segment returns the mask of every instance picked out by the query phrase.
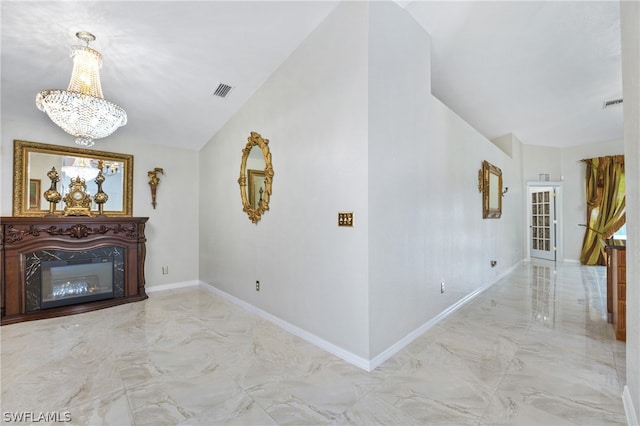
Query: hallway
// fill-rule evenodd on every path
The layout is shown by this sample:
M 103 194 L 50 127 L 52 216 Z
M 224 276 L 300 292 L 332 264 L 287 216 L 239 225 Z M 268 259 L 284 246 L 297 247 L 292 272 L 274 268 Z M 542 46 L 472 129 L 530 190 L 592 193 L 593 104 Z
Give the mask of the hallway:
M 519 424 L 523 425 L 626 424 L 621 396 L 625 381 L 625 343 L 615 341 L 611 325 L 606 323 L 606 280 L 604 268 L 538 261 L 520 264 L 515 270 L 369 374 L 249 313 L 200 287 L 153 293 L 146 301 L 83 314 L 5 326 L 1 330 L 1 379 L 3 423 L 8 415 L 56 413 L 71 416 L 70 424 L 201 425 L 233 424 L 244 425 L 318 425 L 322 424 L 439 425 Z

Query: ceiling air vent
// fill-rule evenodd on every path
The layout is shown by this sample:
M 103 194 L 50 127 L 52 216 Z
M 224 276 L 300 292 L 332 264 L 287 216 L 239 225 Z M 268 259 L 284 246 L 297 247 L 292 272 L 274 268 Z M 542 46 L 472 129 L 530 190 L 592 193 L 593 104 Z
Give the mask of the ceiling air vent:
M 623 103 L 623 98 L 618 98 L 620 99 L 617 99 L 606 101 L 603 103 L 603 109 L 605 109 L 609 107 L 619 105 Z
M 220 83 L 212 95 L 224 98 L 227 96 L 232 89 L 232 88 L 233 87 L 223 83 Z

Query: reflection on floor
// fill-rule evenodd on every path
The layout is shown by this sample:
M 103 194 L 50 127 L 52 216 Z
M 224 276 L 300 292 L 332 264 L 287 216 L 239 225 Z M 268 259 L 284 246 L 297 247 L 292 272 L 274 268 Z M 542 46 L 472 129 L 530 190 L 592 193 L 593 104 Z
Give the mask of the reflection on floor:
M 526 263 L 369 374 L 246 312 L 207 291 L 195 288 L 155 293 L 147 301 L 79 315 L 2 327 L 2 401 L 3 422 L 11 415 L 39 416 L 57 414 L 59 420 L 70 415 L 72 424 L 146 425 L 205 424 L 273 425 L 278 424 L 317 425 L 325 424 L 406 425 L 437 424 L 524 424 L 528 425 L 597 424 L 626 424 L 621 396 L 625 380 L 625 345 L 614 339 L 612 327 L 606 323 L 606 281 L 604 268 L 570 264 L 554 267 L 553 263 Z

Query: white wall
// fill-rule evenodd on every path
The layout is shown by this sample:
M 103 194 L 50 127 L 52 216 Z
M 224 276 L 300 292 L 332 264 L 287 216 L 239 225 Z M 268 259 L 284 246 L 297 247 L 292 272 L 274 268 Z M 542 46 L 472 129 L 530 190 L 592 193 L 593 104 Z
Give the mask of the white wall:
M 369 96 L 369 251 L 371 356 L 375 357 L 468 294 L 495 280 L 498 275 L 516 264 L 523 256 L 523 232 L 520 206 L 522 198 L 519 147 L 515 161 L 476 131 L 430 94 L 430 70 L 429 35 L 404 11 L 391 2 L 372 2 L 370 6 Z M 482 219 L 482 198 L 477 186 L 477 175 L 484 159 L 502 169 L 505 185 L 511 188 L 505 199 L 502 219 Z M 445 280 L 445 294 L 440 292 L 441 280 Z M 490 267 L 491 260 L 498 260 L 497 268 Z
M 124 127 L 107 138 L 96 141 L 95 149 L 134 155 L 133 216 L 149 217 L 146 227 L 147 249 L 145 269 L 146 286 L 197 280 L 198 276 L 197 244 L 198 224 L 197 198 L 198 194 L 198 152 L 165 147 L 128 139 L 123 134 Z M 61 130 L 34 106 L 34 117 L 25 117 L 23 123 L 2 119 L 0 154 L 0 203 L 0 215 L 12 216 L 12 191 L 13 143 L 14 139 L 76 147 L 74 138 Z M 159 175 L 161 180 L 158 190 L 156 210 L 152 207 L 147 171 L 163 166 L 166 175 Z M 163 275 L 161 266 L 169 266 L 169 274 Z M 50 184 L 46 178 L 42 183 L 44 191 Z M 61 209 L 62 205 L 58 204 L 57 209 Z
M 510 158 L 429 94 L 429 59 L 428 36 L 394 3 L 342 3 L 286 61 L 228 124 L 201 151 L 200 279 L 365 360 L 373 358 L 465 296 L 497 278 L 523 257 L 520 172 L 521 146 L 516 146 L 517 161 Z M 237 181 L 241 151 L 251 130 L 269 139 L 275 174 L 270 209 L 256 226 L 242 212 Z M 482 220 L 482 199 L 477 187 L 477 173 L 485 159 L 502 168 L 506 182 L 515 188 L 505 199 L 505 213 L 500 220 Z M 337 228 L 338 211 L 354 211 L 354 228 Z M 447 291 L 440 295 L 440 279 L 447 280 Z M 255 292 L 255 280 L 261 281 L 261 292 Z M 490 266 L 491 259 L 499 261 L 496 269 Z
M 624 136 L 627 215 L 627 276 L 626 357 L 627 385 L 624 396 L 625 406 L 629 423 L 637 425 L 640 418 L 640 253 L 640 62 L 638 54 L 640 50 L 640 2 L 621 1 L 622 60 L 624 111 Z
M 367 4 L 358 2 L 348 2 L 339 6 L 300 46 L 226 125 L 201 151 L 200 256 L 200 279 L 362 358 L 368 359 L 368 303 L 367 248 L 368 242 L 367 169 Z M 252 224 L 242 209 L 238 183 L 241 153 L 252 130 L 269 139 L 275 176 L 269 210 L 258 224 Z M 355 227 L 337 228 L 337 212 L 355 211 Z M 260 280 L 261 291 L 255 291 L 255 280 Z
M 529 145 L 523 145 L 523 162 L 522 171 L 524 182 L 539 180 L 539 174 L 549 174 L 549 181 L 562 181 L 561 154 L 561 148 L 552 147 Z M 526 144 L 527 141 L 522 141 Z

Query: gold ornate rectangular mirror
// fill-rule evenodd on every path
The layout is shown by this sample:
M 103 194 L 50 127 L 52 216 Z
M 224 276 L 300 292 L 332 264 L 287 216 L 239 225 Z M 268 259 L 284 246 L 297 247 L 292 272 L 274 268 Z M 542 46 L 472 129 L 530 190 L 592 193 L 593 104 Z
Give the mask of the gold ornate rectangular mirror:
M 502 213 L 502 200 L 503 186 L 502 173 L 501 169 L 484 160 L 479 174 L 478 183 L 479 190 L 482 194 L 483 202 L 483 218 L 500 218 Z
M 98 171 L 97 166 L 101 160 L 103 174 L 106 178 L 102 188 L 109 198 L 104 205 L 104 214 L 108 216 L 132 216 L 133 172 L 133 156 L 131 155 L 48 144 L 15 140 L 14 147 L 13 216 L 43 216 L 48 213 L 49 204 L 42 195 L 50 187 L 51 181 L 46 175 L 54 166 L 61 177 L 57 190 L 64 195 L 71 179 L 82 174 L 86 181 L 88 194 L 95 195 L 98 186 L 93 180 Z M 62 214 L 62 201 L 56 208 L 57 214 Z M 98 210 L 93 205 L 91 210 Z

